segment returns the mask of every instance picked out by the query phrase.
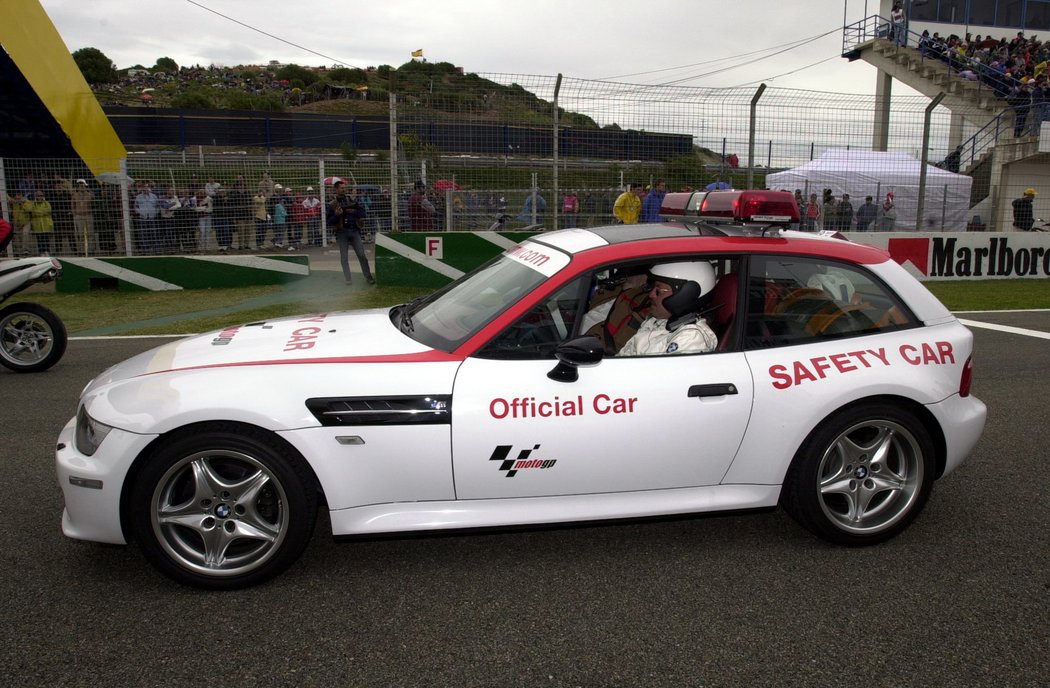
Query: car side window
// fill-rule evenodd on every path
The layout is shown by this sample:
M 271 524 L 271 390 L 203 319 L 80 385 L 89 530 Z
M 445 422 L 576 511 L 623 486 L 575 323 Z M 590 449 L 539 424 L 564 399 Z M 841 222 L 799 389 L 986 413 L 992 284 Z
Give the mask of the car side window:
M 580 311 L 581 297 L 584 278 L 580 277 L 569 282 L 544 299 L 495 337 L 477 353 L 478 357 L 495 359 L 524 360 L 553 358 L 553 352 L 557 345 L 573 336 Z
M 748 286 L 747 316 L 745 330 L 745 347 L 751 349 L 790 345 L 820 340 L 869 334 L 880 331 L 912 327 L 917 324 L 914 317 L 904 305 L 882 282 L 860 267 L 826 260 L 794 257 L 757 256 L 753 261 Z

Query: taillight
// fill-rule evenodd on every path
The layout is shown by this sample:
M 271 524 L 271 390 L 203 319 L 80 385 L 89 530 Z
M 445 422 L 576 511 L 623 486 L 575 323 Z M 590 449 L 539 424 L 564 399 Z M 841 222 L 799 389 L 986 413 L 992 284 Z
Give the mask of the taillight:
M 971 391 L 973 367 L 972 356 L 967 358 L 967 360 L 963 368 L 960 381 L 959 391 L 960 397 L 968 397 Z

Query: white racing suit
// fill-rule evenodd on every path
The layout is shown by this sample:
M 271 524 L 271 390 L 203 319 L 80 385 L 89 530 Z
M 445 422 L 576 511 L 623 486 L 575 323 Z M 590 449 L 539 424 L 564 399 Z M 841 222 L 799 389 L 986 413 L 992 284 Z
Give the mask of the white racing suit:
M 665 354 L 705 352 L 714 350 L 717 346 L 717 336 L 702 318 L 694 322 L 684 323 L 671 332 L 667 328 L 667 320 L 650 317 L 644 321 L 638 330 L 617 354 L 619 356 L 660 355 Z

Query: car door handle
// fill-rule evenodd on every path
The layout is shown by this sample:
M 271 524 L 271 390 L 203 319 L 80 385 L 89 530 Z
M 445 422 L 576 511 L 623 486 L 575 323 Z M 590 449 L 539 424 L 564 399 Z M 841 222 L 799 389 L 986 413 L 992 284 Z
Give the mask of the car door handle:
M 735 385 L 731 383 L 721 383 L 719 384 L 693 385 L 688 388 L 688 397 L 709 397 L 731 395 L 739 394 Z

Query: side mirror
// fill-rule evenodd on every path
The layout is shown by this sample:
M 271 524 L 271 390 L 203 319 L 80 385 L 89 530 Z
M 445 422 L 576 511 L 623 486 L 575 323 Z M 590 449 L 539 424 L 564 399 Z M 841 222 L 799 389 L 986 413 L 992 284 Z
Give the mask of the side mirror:
M 557 347 L 554 352 L 559 362 L 555 368 L 548 372 L 548 378 L 561 382 L 575 382 L 578 378 L 578 367 L 582 365 L 594 365 L 600 362 L 604 356 L 604 350 L 601 340 L 594 336 L 584 336 L 564 342 Z

